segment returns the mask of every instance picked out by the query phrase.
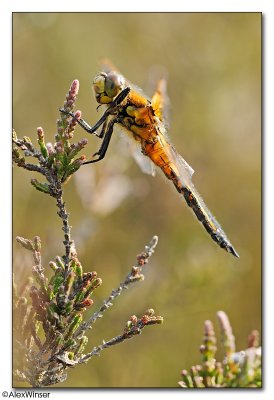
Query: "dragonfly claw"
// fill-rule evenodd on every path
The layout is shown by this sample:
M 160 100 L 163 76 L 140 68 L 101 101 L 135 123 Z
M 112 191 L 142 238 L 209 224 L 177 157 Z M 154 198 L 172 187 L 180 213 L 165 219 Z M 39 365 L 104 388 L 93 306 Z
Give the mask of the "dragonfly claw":
M 73 113 L 62 108 L 60 108 L 59 111 L 64 114 L 67 115 L 71 116 L 72 118 L 77 119 Z

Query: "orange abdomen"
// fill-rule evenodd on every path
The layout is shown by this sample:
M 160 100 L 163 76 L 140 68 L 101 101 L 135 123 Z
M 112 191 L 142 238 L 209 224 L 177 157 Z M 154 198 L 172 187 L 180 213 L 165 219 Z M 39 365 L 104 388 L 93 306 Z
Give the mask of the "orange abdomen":
M 151 159 L 153 163 L 161 169 L 167 177 L 168 179 L 172 180 L 178 191 L 180 189 L 178 185 L 179 185 L 179 174 L 176 166 L 169 156 L 168 151 L 165 150 L 170 146 L 165 140 L 164 142 L 157 140 L 156 142 L 151 144 L 145 143 L 143 145 L 143 149 L 144 153 Z M 159 136 L 156 138 L 159 139 Z

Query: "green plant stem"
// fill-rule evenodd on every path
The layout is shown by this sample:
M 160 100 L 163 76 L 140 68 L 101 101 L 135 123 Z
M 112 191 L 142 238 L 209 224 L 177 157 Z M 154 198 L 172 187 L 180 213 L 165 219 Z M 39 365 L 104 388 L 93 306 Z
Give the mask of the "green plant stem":
M 55 197 L 57 202 L 57 206 L 59 209 L 58 213 L 57 211 L 58 216 L 62 219 L 64 235 L 64 239 L 63 243 L 65 247 L 65 259 L 64 257 L 65 267 L 67 271 L 68 267 L 71 257 L 72 250 L 72 246 L 73 242 L 71 240 L 71 228 L 69 224 L 69 214 L 66 210 L 62 195 L 63 195 L 63 192 L 60 180 L 56 180 L 55 185 L 56 183 L 56 192 L 55 190 L 56 195 Z

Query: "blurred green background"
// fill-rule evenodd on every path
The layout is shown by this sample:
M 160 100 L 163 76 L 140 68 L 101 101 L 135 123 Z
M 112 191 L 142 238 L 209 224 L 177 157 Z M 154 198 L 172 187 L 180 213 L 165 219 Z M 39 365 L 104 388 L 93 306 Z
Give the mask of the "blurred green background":
M 89 333 L 89 348 L 120 333 L 131 314 L 141 315 L 149 306 L 165 319 L 164 325 L 146 328 L 141 336 L 107 350 L 87 364 L 69 371 L 68 379 L 60 387 L 176 387 L 182 370 L 200 362 L 199 348 L 203 335 L 203 320 L 211 319 L 217 327 L 216 312 L 224 309 L 232 322 L 238 351 L 245 348 L 248 334 L 253 328 L 261 330 L 261 13 L 14 13 L 13 18 L 13 125 L 19 137 L 26 135 L 36 141 L 36 127 L 44 127 L 47 141 L 54 141 L 58 111 L 73 79 L 80 79 L 80 89 L 77 104 L 85 119 L 93 125 L 103 111 L 97 111 L 91 85 L 94 76 L 100 69 L 98 62 L 101 57 L 108 57 L 128 79 L 152 94 L 153 86 L 161 74 L 167 75 L 171 118 L 169 134 L 178 151 L 195 170 L 193 181 L 210 209 L 219 221 L 241 257 L 237 259 L 219 248 L 201 226 L 171 184 L 161 177 L 161 170 L 154 179 L 142 173 L 129 153 L 128 147 L 119 134 L 114 136 L 105 159 L 97 164 L 81 168 L 64 189 L 78 255 L 87 271 L 96 270 L 103 281 L 103 286 L 95 292 L 93 312 L 113 288 L 117 287 L 135 261 L 135 257 L 155 233 L 160 237 L 157 250 L 145 272 L 146 279 L 125 292 Z M 53 199 L 35 191 L 28 181 L 35 175 L 14 167 L 13 178 L 13 234 L 31 238 L 39 234 L 43 244 L 43 261 L 45 266 L 58 254 L 63 254 L 62 233 Z M 32 262 L 27 252 L 14 243 L 14 273 L 19 282 L 30 274 Z M 89 136 L 88 157 L 99 148 L 100 140 Z M 77 127 L 77 138 L 87 137 L 86 133 Z

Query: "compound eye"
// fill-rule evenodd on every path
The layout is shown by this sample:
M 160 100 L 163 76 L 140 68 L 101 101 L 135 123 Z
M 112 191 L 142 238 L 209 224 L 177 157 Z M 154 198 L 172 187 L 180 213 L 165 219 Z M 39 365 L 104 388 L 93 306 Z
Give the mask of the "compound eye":
M 110 104 L 113 100 L 122 89 L 124 84 L 124 80 L 122 76 L 117 73 L 113 71 L 107 74 L 104 72 L 100 72 L 94 79 L 93 83 L 93 87 L 95 94 L 96 99 L 98 103 L 103 104 Z
M 108 73 L 106 78 L 105 85 L 105 91 L 108 97 L 112 98 L 116 97 L 118 93 L 122 90 L 124 82 L 124 80 L 121 75 L 118 74 L 118 73 L 111 71 L 113 72 Z
M 102 72 L 103 73 L 98 74 L 94 79 L 93 84 L 93 88 L 96 94 L 101 94 L 105 92 L 105 88 L 106 74 Z

